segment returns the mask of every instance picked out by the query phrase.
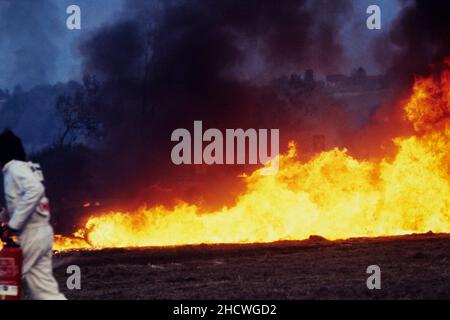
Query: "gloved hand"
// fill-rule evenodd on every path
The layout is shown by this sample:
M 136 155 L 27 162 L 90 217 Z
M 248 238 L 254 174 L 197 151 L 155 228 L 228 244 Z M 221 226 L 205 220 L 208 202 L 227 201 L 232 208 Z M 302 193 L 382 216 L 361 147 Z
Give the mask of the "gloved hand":
M 16 232 L 17 231 L 11 228 L 6 224 L 0 227 L 0 237 L 3 242 L 6 242 L 12 238 L 12 237 Z

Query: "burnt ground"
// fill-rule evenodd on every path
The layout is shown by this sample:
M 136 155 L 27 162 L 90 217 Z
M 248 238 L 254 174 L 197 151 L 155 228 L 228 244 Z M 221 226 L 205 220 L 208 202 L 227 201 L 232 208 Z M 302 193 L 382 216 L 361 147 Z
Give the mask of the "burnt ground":
M 426 234 L 366 239 L 362 238 L 331 242 L 319 237 L 312 237 L 308 240 L 246 245 L 205 245 L 162 248 L 112 249 L 97 251 L 78 251 L 55 254 L 55 274 L 62 290 L 69 299 L 450 299 L 450 235 Z M 81 290 L 70 291 L 66 287 L 66 267 L 70 264 L 78 264 L 81 269 Z M 381 267 L 381 290 L 368 290 L 366 286 L 366 268 L 373 263 Z

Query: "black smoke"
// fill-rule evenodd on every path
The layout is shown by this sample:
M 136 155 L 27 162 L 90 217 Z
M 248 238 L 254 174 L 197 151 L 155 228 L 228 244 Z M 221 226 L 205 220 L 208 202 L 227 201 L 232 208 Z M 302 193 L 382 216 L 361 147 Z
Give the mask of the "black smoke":
M 392 25 L 389 32 L 376 42 L 375 47 L 375 57 L 378 62 L 388 68 L 391 76 L 411 81 L 414 75 L 423 75 L 430 72 L 430 65 L 441 63 L 445 57 L 450 56 L 450 1 L 408 0 L 402 1 L 404 7 Z
M 179 127 L 192 130 L 193 120 L 202 120 L 205 127 L 226 128 L 283 128 L 281 145 L 287 145 L 288 133 L 299 129 L 302 124 L 301 119 L 292 116 L 294 112 L 305 109 L 312 101 L 299 102 L 294 111 L 270 89 L 270 80 L 288 71 L 313 68 L 318 73 L 336 71 L 346 60 L 339 33 L 341 24 L 351 12 L 351 2 L 343 1 L 269 0 L 230 0 L 210 1 L 188 0 L 164 1 L 135 1 L 127 1 L 120 21 L 102 28 L 86 39 L 80 47 L 84 73 L 97 76 L 102 85 L 102 121 L 105 132 L 102 153 L 95 167 L 100 189 L 131 201 L 135 199 L 150 199 L 164 189 L 172 199 L 173 193 L 185 199 L 191 197 L 201 200 L 196 184 L 213 192 L 219 203 L 233 189 L 236 174 L 244 169 L 235 166 L 226 169 L 234 174 L 225 175 L 223 166 L 205 168 L 201 166 L 177 167 L 170 162 L 170 150 L 173 144 L 170 140 L 170 133 Z M 233 177 L 229 182 L 224 176 Z M 324 100 L 320 104 L 332 103 Z
M 281 128 L 281 147 L 313 122 L 330 136 L 342 134 L 347 136 L 348 116 L 337 102 L 328 96 L 306 95 L 292 103 L 279 96 L 271 81 L 281 75 L 312 69 L 318 74 L 345 72 L 349 64 L 340 31 L 352 14 L 352 2 L 344 0 L 168 0 L 160 1 L 126 0 L 121 14 L 110 24 L 82 35 L 84 39 L 79 47 L 83 73 L 97 77 L 101 84 L 99 117 L 103 134 L 94 152 L 72 150 L 73 158 L 60 150 L 65 156 L 42 155 L 58 162 L 48 161 L 47 169 L 61 168 L 48 175 L 51 199 L 73 203 L 77 215 L 81 202 L 74 202 L 71 197 L 82 189 L 83 200 L 113 207 L 123 207 L 133 203 L 140 205 L 147 201 L 152 204 L 180 198 L 197 202 L 224 204 L 238 188 L 235 176 L 248 168 L 237 166 L 176 166 L 171 163 L 170 152 L 172 145 L 170 133 L 179 127 L 192 130 L 193 120 L 202 120 L 205 127 L 226 128 Z M 389 33 L 376 41 L 374 50 L 377 61 L 388 70 L 391 77 L 410 80 L 412 75 L 428 72 L 430 64 L 437 63 L 450 54 L 449 5 L 447 1 L 403 1 L 404 6 Z M 58 29 L 48 16 L 48 26 L 33 14 L 43 9 L 33 1 L 8 1 L 1 12 L 0 33 L 4 40 L 14 36 L 20 45 L 15 52 L 17 58 L 11 63 L 6 76 L 27 86 L 51 80 L 58 51 L 48 34 Z M 17 20 L 26 21 L 14 34 L 4 32 L 9 24 Z M 318 108 L 319 116 L 311 121 L 308 112 Z M 45 2 L 44 12 L 55 12 L 51 2 Z M 386 123 L 380 123 L 381 131 L 386 130 Z M 72 184 L 61 188 L 62 181 Z

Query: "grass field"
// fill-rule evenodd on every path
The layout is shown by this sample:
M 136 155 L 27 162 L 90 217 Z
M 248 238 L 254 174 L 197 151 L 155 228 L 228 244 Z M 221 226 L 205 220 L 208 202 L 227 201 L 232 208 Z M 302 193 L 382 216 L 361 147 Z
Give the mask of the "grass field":
M 364 238 L 330 242 L 319 237 L 313 237 L 305 241 L 294 241 L 265 244 L 235 245 L 206 245 L 159 248 L 113 249 L 94 251 L 80 251 L 57 253 L 54 258 L 55 272 L 61 288 L 69 299 L 422 299 L 427 298 L 450 299 L 450 235 L 426 234 L 368 239 Z M 67 290 L 66 285 L 66 266 L 72 264 L 80 265 L 81 270 L 81 290 Z M 373 263 L 381 267 L 381 290 L 369 290 L 366 286 L 366 268 Z

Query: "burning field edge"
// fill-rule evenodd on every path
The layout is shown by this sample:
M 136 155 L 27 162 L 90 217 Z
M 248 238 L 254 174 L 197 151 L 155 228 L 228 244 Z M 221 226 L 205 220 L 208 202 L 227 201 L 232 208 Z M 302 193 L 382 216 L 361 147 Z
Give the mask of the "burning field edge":
M 98 248 L 94 247 L 65 249 L 63 250 L 53 249 L 54 253 L 62 256 L 71 254 L 75 252 L 82 252 L 86 253 L 91 252 L 106 252 L 143 251 L 149 251 L 172 250 L 176 251 L 197 248 L 203 248 L 209 250 L 231 250 L 240 248 L 242 249 L 247 248 L 252 250 L 255 248 L 264 248 L 316 246 L 330 245 L 334 245 L 346 243 L 358 243 L 382 241 L 411 240 L 438 238 L 450 239 L 450 233 L 436 233 L 429 231 L 426 233 L 415 233 L 395 235 L 390 235 L 374 237 L 353 237 L 342 239 L 330 240 L 318 235 L 311 235 L 308 239 L 298 240 L 281 240 L 269 242 L 230 243 L 205 243 L 178 245 L 137 246 L 121 247 L 114 247 Z
M 61 285 L 67 280 L 66 267 L 73 264 L 79 265 L 82 273 L 82 290 L 69 290 L 61 286 L 70 299 L 448 299 L 450 295 L 450 234 L 435 234 L 431 233 L 369 238 L 355 238 L 331 241 L 315 235 L 304 241 L 282 241 L 270 243 L 193 245 L 164 247 L 128 248 L 116 248 L 97 250 L 78 250 L 56 253 L 54 261 L 55 273 Z M 366 285 L 368 265 L 380 265 L 382 282 L 381 290 L 369 290 Z

